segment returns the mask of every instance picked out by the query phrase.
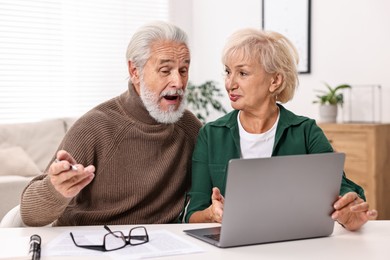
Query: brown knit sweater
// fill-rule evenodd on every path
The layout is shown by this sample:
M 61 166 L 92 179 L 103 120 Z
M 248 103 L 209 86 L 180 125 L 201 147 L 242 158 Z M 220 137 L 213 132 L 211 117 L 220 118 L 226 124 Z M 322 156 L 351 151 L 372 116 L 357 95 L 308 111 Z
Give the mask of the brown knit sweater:
M 87 186 L 73 199 L 67 199 L 55 190 L 46 174 L 38 176 L 27 186 L 22 195 L 21 206 L 22 219 L 26 225 L 33 226 L 47 225 L 53 222 L 56 226 L 77 225 L 129 224 L 146 224 L 175 222 L 184 206 L 185 193 L 190 187 L 191 157 L 197 135 L 201 124 L 193 114 L 186 111 L 181 119 L 175 124 L 159 124 L 148 113 L 139 97 L 130 84 L 127 92 L 96 107 L 80 118 L 68 132 L 59 147 L 67 151 L 75 158 L 77 162 L 86 166 L 91 164 L 96 167 L 94 180 Z

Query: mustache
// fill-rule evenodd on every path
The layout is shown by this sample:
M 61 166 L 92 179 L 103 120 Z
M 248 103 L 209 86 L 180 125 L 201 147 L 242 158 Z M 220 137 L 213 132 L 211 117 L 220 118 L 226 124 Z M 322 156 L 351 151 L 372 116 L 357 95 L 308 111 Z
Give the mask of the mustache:
M 177 95 L 177 96 L 181 97 L 185 96 L 183 95 L 185 94 L 183 89 L 170 89 L 172 90 L 167 90 L 162 92 L 160 95 L 160 97 L 169 96 Z

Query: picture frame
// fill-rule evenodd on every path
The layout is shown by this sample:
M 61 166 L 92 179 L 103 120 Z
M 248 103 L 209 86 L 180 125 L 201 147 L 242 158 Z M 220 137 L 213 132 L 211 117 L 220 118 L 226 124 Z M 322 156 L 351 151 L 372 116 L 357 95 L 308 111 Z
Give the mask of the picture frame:
M 297 48 L 299 56 L 298 71 L 300 74 L 311 73 L 311 0 L 262 0 L 262 26 L 263 30 L 269 30 L 279 32 L 288 38 L 294 45 Z

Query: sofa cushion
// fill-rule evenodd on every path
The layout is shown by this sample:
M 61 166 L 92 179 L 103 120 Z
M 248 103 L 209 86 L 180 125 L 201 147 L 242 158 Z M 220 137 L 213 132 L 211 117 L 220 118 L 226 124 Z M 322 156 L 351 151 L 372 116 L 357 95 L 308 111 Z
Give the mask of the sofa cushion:
M 25 187 L 26 187 L 33 177 L 11 176 L 2 176 L 0 179 L 0 219 L 2 219 L 5 214 L 14 207 L 19 204 L 21 199 L 21 195 Z
M 73 117 L 66 117 L 64 118 L 63 118 L 65 125 L 65 131 L 66 133 L 77 120 L 77 118 Z
M 41 171 L 44 171 L 53 156 L 65 134 L 65 130 L 64 121 L 60 119 L 55 119 L 38 122 L 14 124 L 4 124 L 0 126 L 0 144 L 4 147 L 21 146 L 23 149 L 35 163 Z
M 0 149 L 0 176 L 9 175 L 30 176 L 35 176 L 41 173 L 37 166 L 34 162 L 29 156 L 22 148 L 18 146 L 13 146 L 15 147 L 11 147 Z

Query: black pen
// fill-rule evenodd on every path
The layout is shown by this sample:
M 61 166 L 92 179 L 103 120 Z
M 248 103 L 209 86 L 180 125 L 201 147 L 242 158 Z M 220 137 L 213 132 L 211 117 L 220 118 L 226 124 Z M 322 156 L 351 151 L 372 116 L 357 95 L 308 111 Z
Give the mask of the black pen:
M 30 237 L 30 243 L 29 256 L 31 256 L 31 259 L 34 260 L 38 260 L 40 259 L 41 247 L 41 237 L 38 235 L 35 234 Z

